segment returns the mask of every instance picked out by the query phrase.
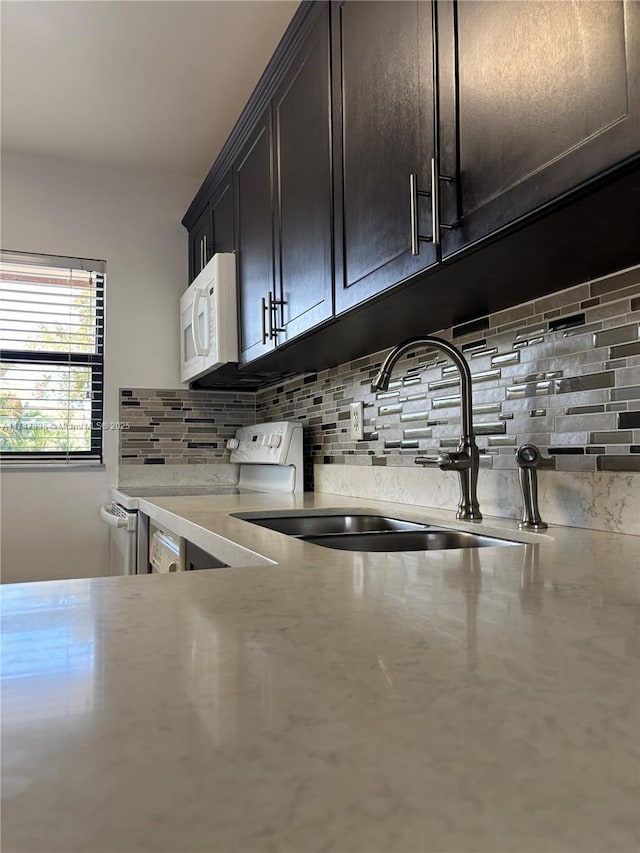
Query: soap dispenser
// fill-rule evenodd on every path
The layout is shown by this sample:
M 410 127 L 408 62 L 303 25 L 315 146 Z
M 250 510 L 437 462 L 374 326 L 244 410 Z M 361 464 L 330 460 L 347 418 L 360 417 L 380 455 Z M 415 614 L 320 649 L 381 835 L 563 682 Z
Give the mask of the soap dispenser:
M 531 530 L 535 531 L 547 529 L 547 525 L 541 518 L 538 506 L 537 469 L 542 458 L 540 451 L 535 444 L 523 444 L 516 452 L 516 459 L 519 470 L 519 478 L 523 503 L 523 515 L 518 527 L 522 530 Z

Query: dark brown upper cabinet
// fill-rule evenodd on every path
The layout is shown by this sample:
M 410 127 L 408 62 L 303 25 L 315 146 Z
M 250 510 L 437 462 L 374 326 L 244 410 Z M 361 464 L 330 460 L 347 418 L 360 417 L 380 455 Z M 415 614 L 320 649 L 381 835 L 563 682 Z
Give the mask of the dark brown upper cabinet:
M 234 170 L 236 204 L 237 274 L 239 324 L 239 360 L 242 365 L 271 351 L 276 344 L 273 332 L 274 306 L 281 298 L 275 276 L 273 217 L 274 200 L 272 134 L 272 113 L 270 105 L 258 121 L 237 159 Z
M 499 2 L 492 0 L 441 1 L 437 3 L 438 29 L 441 173 L 455 178 L 454 182 L 439 181 L 442 222 L 456 227 L 441 232 L 444 258 L 531 214 L 636 154 L 640 143 L 640 3 L 587 0 L 568 2 Z M 584 234 L 585 240 L 598 240 L 598 234 Z
M 208 204 L 203 212 L 202 212 L 189 232 L 189 282 L 191 283 L 204 267 L 213 253 L 213 231 L 211 213 L 211 209 Z
M 332 215 L 331 152 L 330 125 L 329 26 L 328 7 L 323 7 L 322 13 L 296 55 L 295 59 L 274 96 L 273 105 L 275 143 L 277 272 L 283 301 L 274 307 L 275 336 L 278 344 L 284 343 L 316 326 L 333 315 Z
M 216 252 L 233 252 L 235 248 L 235 237 L 233 188 L 231 172 L 229 171 L 211 193 L 211 198 L 189 232 L 189 282 L 193 281 L 206 264 Z
M 232 253 L 235 249 L 234 199 L 232 175 L 230 170 L 214 191 L 210 205 L 212 222 L 213 248 L 214 253 Z
M 331 4 L 332 26 L 333 85 L 335 114 L 333 139 L 335 194 L 335 313 L 340 313 L 437 262 L 436 246 L 417 239 L 418 233 L 429 237 L 432 227 L 430 199 L 423 194 L 428 191 L 434 147 L 433 24 L 430 2 L 386 2 L 354 0 Z
M 303 2 L 183 221 L 189 232 L 190 276 L 216 251 L 235 249 L 237 256 L 241 372 L 265 376 L 326 368 L 367 354 L 411 336 L 453 326 L 640 262 L 640 2 L 613 0 L 506 0 L 333 0 L 329 2 Z
M 240 363 L 244 365 L 311 329 L 333 315 L 332 214 L 329 59 L 329 30 L 328 7 L 322 6 L 318 16 L 296 52 L 267 109 L 236 161 L 235 174 L 237 219 L 238 281 L 240 340 Z

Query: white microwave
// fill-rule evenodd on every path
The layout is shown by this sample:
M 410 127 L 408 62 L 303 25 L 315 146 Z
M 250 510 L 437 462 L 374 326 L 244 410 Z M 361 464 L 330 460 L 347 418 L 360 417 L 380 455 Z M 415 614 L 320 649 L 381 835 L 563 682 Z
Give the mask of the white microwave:
M 213 256 L 182 296 L 180 300 L 181 381 L 186 383 L 194 380 L 229 362 L 238 362 L 238 344 L 236 278 L 236 259 L 233 253 L 218 253 Z

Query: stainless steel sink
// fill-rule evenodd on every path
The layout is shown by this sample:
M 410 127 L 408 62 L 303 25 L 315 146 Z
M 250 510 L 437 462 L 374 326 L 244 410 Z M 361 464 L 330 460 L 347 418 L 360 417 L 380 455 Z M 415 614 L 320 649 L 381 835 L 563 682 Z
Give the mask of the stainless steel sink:
M 373 552 L 421 551 L 509 546 L 522 543 L 471 532 L 455 530 L 383 516 L 369 514 L 343 513 L 292 515 L 259 515 L 251 513 L 236 513 L 234 517 L 321 546 L 341 550 Z
M 422 551 L 508 546 L 522 543 L 463 531 L 432 528 L 434 529 L 407 531 L 390 531 L 359 534 L 351 534 L 301 537 L 306 541 L 322 546 L 340 550 L 371 552 Z
M 414 531 L 427 529 L 427 525 L 381 516 L 366 514 L 295 515 L 289 516 L 251 516 L 247 514 L 235 514 L 240 518 L 263 527 L 282 533 L 298 537 L 305 537 L 332 534 L 346 534 L 393 531 Z

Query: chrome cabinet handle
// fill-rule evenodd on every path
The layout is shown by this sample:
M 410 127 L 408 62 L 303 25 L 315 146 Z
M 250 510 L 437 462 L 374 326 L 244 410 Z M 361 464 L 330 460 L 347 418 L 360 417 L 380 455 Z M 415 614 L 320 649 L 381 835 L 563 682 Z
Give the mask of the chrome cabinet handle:
M 267 314 L 267 306 L 264 296 L 261 299 L 261 330 L 262 344 L 265 345 L 267 341 L 270 336 L 270 330 L 268 336 L 267 332 L 265 318 Z M 269 297 L 271 297 L 271 293 L 269 291 Z
M 207 237 L 206 233 L 203 238 L 203 262 L 204 260 L 203 268 L 204 270 L 204 266 L 206 266 L 208 259 L 207 255 L 208 255 Z
M 419 242 L 429 242 L 436 246 L 441 243 L 441 230 L 452 230 L 457 224 L 451 225 L 442 223 L 440 217 L 440 196 L 439 187 L 440 181 L 450 182 L 454 180 L 449 176 L 440 174 L 437 158 L 431 159 L 431 191 L 418 190 L 418 174 L 410 174 L 410 199 L 411 221 L 411 247 L 412 255 L 419 255 Z M 426 197 L 431 198 L 432 228 L 431 236 L 421 235 L 419 231 L 418 214 L 418 197 Z
M 278 307 L 282 307 L 286 304 L 286 300 L 278 299 L 271 297 L 271 293 L 270 292 L 270 306 L 272 322 L 271 333 L 271 337 L 277 341 L 277 334 L 286 332 L 284 328 L 278 325 L 278 319 L 277 315 Z
M 432 207 L 432 241 L 435 245 L 439 245 L 441 241 L 441 234 L 442 230 L 452 230 L 457 227 L 457 223 L 453 225 L 442 223 L 440 217 L 440 181 L 448 182 L 452 182 L 453 178 L 449 176 L 440 174 L 438 161 L 435 157 L 431 159 L 431 181 L 432 189 L 431 193 Z
M 285 306 L 286 300 L 275 299 L 271 290 L 269 289 L 266 300 L 262 296 L 261 301 L 262 327 L 262 345 L 266 344 L 268 340 L 275 340 L 277 344 L 277 334 L 285 331 L 284 327 L 278 326 L 276 313 L 279 306 Z M 265 318 L 268 318 L 268 329 Z
M 275 336 L 273 325 L 273 312 L 274 308 L 273 301 L 273 295 L 270 289 L 267 298 L 267 305 L 268 321 L 269 331 L 268 336 L 270 340 L 274 340 Z
M 439 202 L 439 187 L 437 163 L 435 158 L 431 158 L 431 185 L 432 189 L 431 194 L 432 224 L 432 241 L 434 245 L 440 244 L 440 225 Z
M 411 251 L 414 256 L 419 255 L 420 250 L 419 245 L 420 241 L 425 242 L 432 242 L 432 238 L 426 236 L 420 235 L 419 231 L 418 212 L 418 197 L 430 197 L 431 193 L 428 191 L 418 190 L 418 175 L 413 172 L 410 176 L 410 204 L 411 226 Z
M 411 253 L 416 257 L 419 253 L 419 240 L 417 216 L 417 175 L 412 173 L 410 176 L 410 208 L 411 230 Z

